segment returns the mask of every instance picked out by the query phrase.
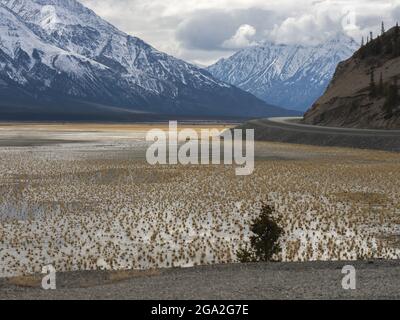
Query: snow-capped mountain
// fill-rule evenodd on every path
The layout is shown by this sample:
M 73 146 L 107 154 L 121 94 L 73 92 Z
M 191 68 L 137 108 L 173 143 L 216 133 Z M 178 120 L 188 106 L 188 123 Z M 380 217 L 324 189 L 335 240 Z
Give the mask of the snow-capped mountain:
M 262 42 L 257 45 L 249 47 L 238 52 L 228 59 L 222 59 L 215 64 L 207 68 L 210 73 L 220 80 L 234 85 L 253 94 L 269 103 L 292 109 L 304 111 L 312 105 L 324 92 L 333 76 L 339 62 L 348 59 L 360 46 L 351 38 L 343 34 L 338 34 L 319 45 L 315 46 L 289 45 L 277 44 L 270 42 Z
M 11 115 L 16 112 L 25 116 L 39 113 L 64 115 L 75 115 L 82 118 L 90 118 L 102 113 L 109 115 L 119 114 L 120 118 L 137 116 L 144 113 L 187 116 L 247 117 L 289 114 L 287 110 L 270 106 L 253 96 L 237 88 L 214 78 L 209 72 L 159 51 L 137 38 L 120 31 L 75 0 L 0 0 L 0 99 L 0 115 Z

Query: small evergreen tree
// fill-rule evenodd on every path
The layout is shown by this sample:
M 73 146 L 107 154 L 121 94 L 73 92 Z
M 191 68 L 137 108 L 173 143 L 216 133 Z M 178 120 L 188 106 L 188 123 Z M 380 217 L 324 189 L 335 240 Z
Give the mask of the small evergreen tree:
M 382 20 L 381 31 L 381 35 L 384 35 L 385 31 L 385 28 L 384 23 Z
M 393 42 L 390 38 L 386 43 L 385 50 L 385 54 L 392 55 L 393 53 Z
M 274 255 L 279 253 L 281 249 L 278 241 L 283 232 L 283 230 L 273 218 L 274 209 L 268 205 L 263 205 L 260 216 L 255 219 L 251 226 L 251 230 L 253 234 L 250 239 L 251 246 L 251 250 L 242 249 L 237 254 L 239 261 L 243 263 L 260 261 L 265 262 L 271 261 Z
M 384 90 L 383 75 L 381 71 L 380 76 L 379 85 L 378 90 L 379 96 L 383 96 L 384 94 Z
M 370 97 L 375 97 L 377 92 L 376 88 L 374 72 L 374 69 L 372 69 L 371 72 L 371 76 L 369 88 L 369 93 Z
M 384 108 L 387 114 L 391 116 L 393 114 L 393 110 L 399 105 L 400 101 L 398 91 L 398 82 L 396 77 L 388 88 L 384 105 Z
M 373 44 L 373 53 L 376 55 L 380 55 L 382 52 L 383 46 L 383 42 L 381 37 L 380 36 L 378 37 L 377 38 Z
M 393 53 L 395 57 L 399 57 L 400 55 L 400 40 L 398 36 L 394 41 L 393 52 Z

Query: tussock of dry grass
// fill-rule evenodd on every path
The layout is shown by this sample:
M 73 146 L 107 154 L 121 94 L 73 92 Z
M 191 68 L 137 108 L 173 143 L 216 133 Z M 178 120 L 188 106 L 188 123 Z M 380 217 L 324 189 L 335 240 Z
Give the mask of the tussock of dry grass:
M 377 258 L 400 258 L 400 250 L 391 239 L 398 237 L 400 232 L 400 155 L 388 153 L 261 143 L 258 147 L 258 154 L 273 156 L 258 159 L 254 175 L 247 177 L 237 177 L 232 166 L 167 166 L 151 167 L 144 161 L 133 158 L 129 146 L 114 147 L 109 153 L 105 147 L 95 147 L 89 152 L 87 146 L 65 149 L 61 147 L 10 149 L 0 150 L 0 275 L 5 276 L 38 273 L 44 265 L 53 264 L 58 271 L 151 269 L 235 262 L 237 249 L 249 242 L 249 225 L 259 212 L 261 202 L 268 200 L 276 207 L 276 216 L 285 230 L 281 243 L 283 250 L 277 258 L 283 261 L 342 260 Z M 125 270 L 112 275 L 113 280 L 118 281 L 137 275 Z

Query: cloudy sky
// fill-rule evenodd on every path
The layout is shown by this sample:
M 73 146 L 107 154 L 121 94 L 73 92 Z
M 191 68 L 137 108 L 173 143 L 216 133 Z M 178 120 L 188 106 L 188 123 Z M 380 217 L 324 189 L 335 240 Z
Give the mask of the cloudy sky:
M 400 20 L 400 0 L 79 0 L 101 16 L 129 34 L 138 36 L 158 49 L 188 61 L 202 65 L 208 65 L 223 57 L 228 57 L 236 51 L 260 41 L 266 40 L 284 43 L 317 44 L 336 32 L 345 32 L 359 41 L 362 35 L 368 35 L 370 31 L 379 32 L 382 19 L 388 27 Z

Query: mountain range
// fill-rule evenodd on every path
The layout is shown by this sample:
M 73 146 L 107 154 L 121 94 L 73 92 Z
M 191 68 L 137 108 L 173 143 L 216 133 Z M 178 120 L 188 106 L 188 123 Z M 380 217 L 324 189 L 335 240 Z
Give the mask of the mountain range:
M 155 119 L 171 116 L 195 118 L 244 118 L 291 115 L 296 113 L 266 103 L 253 95 L 214 77 L 207 71 L 161 52 L 138 38 L 124 33 L 75 0 L 0 0 L 0 119 L 7 120 L 124 120 Z
M 360 46 L 353 39 L 342 33 L 338 33 L 329 37 L 323 43 L 316 45 L 302 45 L 278 44 L 274 42 L 265 41 L 241 50 L 229 58 L 222 59 L 207 69 L 211 74 L 222 81 L 229 83 L 251 93 L 270 104 L 296 110 L 305 111 L 323 94 L 334 74 L 338 63 L 349 58 Z

